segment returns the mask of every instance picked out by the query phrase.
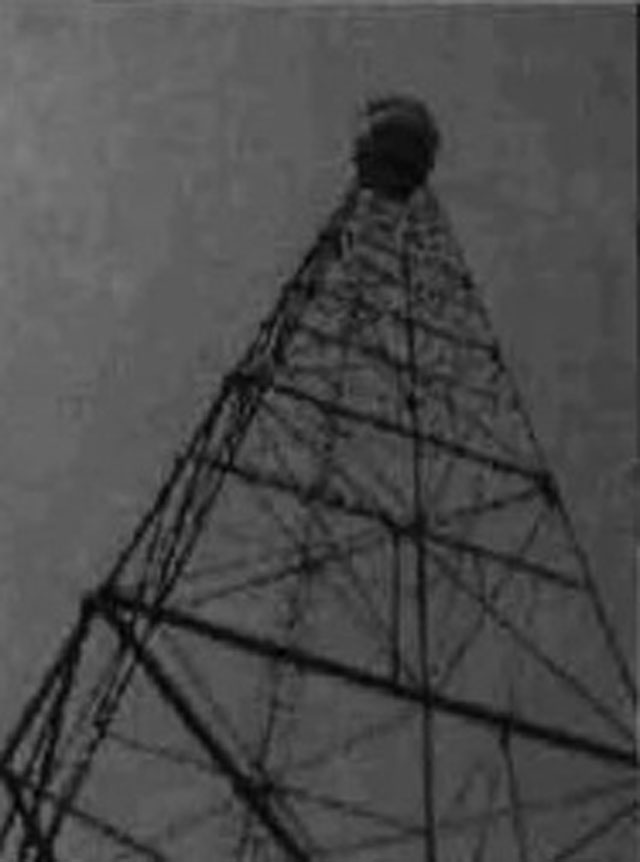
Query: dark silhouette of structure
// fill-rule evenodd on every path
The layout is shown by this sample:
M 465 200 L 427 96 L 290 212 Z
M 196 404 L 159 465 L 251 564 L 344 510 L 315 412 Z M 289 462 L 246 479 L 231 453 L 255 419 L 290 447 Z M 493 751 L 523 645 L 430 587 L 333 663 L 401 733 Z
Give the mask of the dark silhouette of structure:
M 355 149 L 355 181 L 206 412 L 103 585 L 88 595 L 59 653 L 0 754 L 0 857 L 8 862 L 99 862 L 113 860 L 277 862 L 329 860 L 420 862 L 631 862 L 638 763 L 633 734 L 634 683 L 552 473 L 538 443 L 482 300 L 429 180 L 440 138 L 428 111 L 413 100 L 391 98 L 372 103 Z
M 428 174 L 433 168 L 440 142 L 440 135 L 434 120 L 424 105 L 415 99 L 404 97 L 391 97 L 371 101 L 366 108 L 364 128 L 356 141 L 355 158 L 360 186 L 370 189 L 386 198 L 405 200 L 425 181 Z

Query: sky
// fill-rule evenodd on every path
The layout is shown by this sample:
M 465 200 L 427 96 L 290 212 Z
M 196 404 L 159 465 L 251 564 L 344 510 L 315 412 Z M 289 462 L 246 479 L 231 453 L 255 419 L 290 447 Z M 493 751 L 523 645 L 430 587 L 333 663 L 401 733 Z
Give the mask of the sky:
M 630 511 L 634 436 L 634 310 L 635 68 L 632 8 L 453 8 L 364 10 L 216 9 L 204 5 L 136 3 L 127 9 L 110 4 L 3 6 L 0 23 L 0 733 L 11 724 L 72 619 L 80 596 L 102 576 L 158 484 L 165 465 L 244 346 L 350 177 L 349 155 L 358 104 L 371 94 L 402 90 L 427 99 L 442 127 L 444 146 L 433 182 L 452 217 L 497 326 L 628 651 L 633 647 L 634 608 Z

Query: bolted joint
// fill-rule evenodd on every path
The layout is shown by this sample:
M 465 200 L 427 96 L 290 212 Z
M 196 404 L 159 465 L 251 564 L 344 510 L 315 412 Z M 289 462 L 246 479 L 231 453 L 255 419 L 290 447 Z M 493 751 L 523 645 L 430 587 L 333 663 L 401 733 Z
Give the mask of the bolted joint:
M 92 589 L 82 597 L 80 605 L 82 618 L 88 620 L 98 614 L 103 606 L 108 593 L 108 588 L 105 584 L 96 589 Z
M 407 407 L 412 412 L 416 410 L 418 406 L 418 400 L 415 392 L 412 388 L 406 395 Z
M 81 616 L 88 623 L 92 618 L 99 617 L 106 618 L 113 612 L 114 605 L 118 603 L 118 592 L 111 583 L 106 582 L 96 588 L 92 589 L 85 594 L 81 601 Z
M 264 387 L 273 379 L 273 362 L 268 358 L 257 358 L 244 366 L 237 369 L 225 378 L 225 383 L 229 389 L 237 388 L 244 389 L 250 389 L 256 387 Z
M 560 499 L 560 495 L 557 483 L 554 476 L 549 471 L 539 473 L 538 482 L 541 492 L 550 504 L 555 504 Z

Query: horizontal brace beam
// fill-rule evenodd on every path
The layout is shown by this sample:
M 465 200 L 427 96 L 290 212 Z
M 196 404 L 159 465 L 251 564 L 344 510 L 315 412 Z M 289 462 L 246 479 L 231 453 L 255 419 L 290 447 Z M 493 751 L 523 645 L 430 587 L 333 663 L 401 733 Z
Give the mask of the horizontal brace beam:
M 466 540 L 449 535 L 439 534 L 427 529 L 424 533 L 426 539 L 436 545 L 455 551 L 470 555 L 533 575 L 538 578 L 572 590 L 582 590 L 583 586 L 580 581 L 573 577 L 549 568 L 543 565 L 526 560 L 515 554 L 502 551 L 496 551 Z
M 452 375 L 441 372 L 425 373 L 418 372 L 418 383 L 426 389 L 437 384 L 442 384 L 451 389 L 458 389 L 463 392 L 485 399 L 492 399 L 496 398 L 496 392 L 482 387 L 468 384 L 464 381 Z M 370 344 L 352 343 L 359 353 L 368 358 L 372 359 L 389 368 L 396 374 L 406 374 L 411 372 L 411 365 L 404 360 L 395 357 L 382 347 Z M 340 347 L 343 346 L 343 341 L 340 337 L 322 330 L 315 326 L 305 323 L 301 323 L 299 329 L 316 340 Z
M 410 322 L 417 331 L 421 330 L 426 334 L 445 340 L 461 348 L 477 351 L 488 354 L 491 358 L 499 356 L 499 348 L 496 342 L 483 341 L 467 335 L 461 335 L 449 329 L 418 315 L 410 320 L 406 314 L 394 308 L 380 308 L 364 299 L 359 299 L 359 306 L 380 318 L 388 316 L 401 326 L 406 327 Z
M 262 471 L 247 465 L 231 464 L 221 461 L 212 461 L 213 465 L 225 473 L 232 475 L 249 484 L 292 495 L 301 502 L 318 502 L 329 508 L 351 516 L 377 521 L 394 533 L 412 538 L 420 536 L 427 541 L 451 550 L 471 555 L 530 574 L 561 587 L 580 590 L 584 587 L 577 579 L 537 563 L 525 560 L 514 554 L 493 550 L 466 540 L 436 532 L 428 527 L 417 528 L 412 524 L 401 524 L 381 508 L 347 500 L 344 495 L 314 486 L 303 487 L 272 472 Z
M 110 592 L 98 601 L 133 614 L 153 618 L 156 623 L 205 637 L 255 656 L 278 660 L 306 671 L 333 678 L 406 701 L 426 705 L 435 710 L 485 727 L 496 732 L 513 736 L 631 768 L 640 766 L 636 753 L 565 729 L 533 721 L 477 703 L 443 695 L 433 691 L 423 691 L 389 678 L 295 647 L 286 645 L 227 626 L 200 619 L 176 609 L 155 608 L 121 593 Z
M 286 384 L 273 383 L 272 391 L 301 402 L 306 402 L 316 407 L 322 412 L 336 415 L 390 434 L 413 440 L 414 436 L 410 429 L 374 413 L 368 413 L 342 404 L 338 404 Z M 416 436 L 417 441 L 436 447 L 469 461 L 487 466 L 497 471 L 519 476 L 537 483 L 546 490 L 547 482 L 546 474 L 540 470 L 535 470 L 473 449 L 433 433 L 421 433 Z

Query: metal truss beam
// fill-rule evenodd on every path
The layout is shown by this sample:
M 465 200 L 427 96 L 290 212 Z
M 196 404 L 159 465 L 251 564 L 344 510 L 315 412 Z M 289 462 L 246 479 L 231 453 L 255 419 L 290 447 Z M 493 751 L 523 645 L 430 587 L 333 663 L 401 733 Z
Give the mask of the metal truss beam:
M 315 486 L 305 487 L 284 477 L 279 473 L 258 469 L 252 466 L 212 459 L 210 463 L 222 472 L 237 477 L 248 484 L 268 488 L 292 495 L 302 503 L 317 502 L 328 508 L 348 515 L 378 522 L 394 533 L 415 538 L 416 528 L 413 523 L 403 524 L 397 521 L 387 512 L 361 501 L 349 501 L 341 494 Z M 580 590 L 584 587 L 578 579 L 552 569 L 544 565 L 523 559 L 514 554 L 490 549 L 473 542 L 423 527 L 421 533 L 423 540 L 463 553 L 472 555 L 534 576 L 540 579 L 571 590 Z
M 69 816 L 95 835 L 99 834 L 113 845 L 117 846 L 128 855 L 134 853 L 138 859 L 143 859 L 149 862 L 170 862 L 169 857 L 155 848 L 132 836 L 125 830 L 103 818 L 81 807 L 68 803 L 50 791 L 39 791 L 45 799 L 58 806 L 63 806 Z M 31 788 L 31 782 L 25 777 L 9 771 L 8 773 L 16 788 Z M 51 852 L 48 846 L 41 844 L 41 854 L 37 862 L 47 862 L 51 858 Z M 50 855 L 42 856 L 43 851 Z
M 151 619 L 157 624 L 201 636 L 254 656 L 275 659 L 296 667 L 300 670 L 319 674 L 408 702 L 419 704 L 428 703 L 434 710 L 481 726 L 500 734 L 548 745 L 554 748 L 635 769 L 640 765 L 636 751 L 612 745 L 598 739 L 541 722 L 531 721 L 512 713 L 491 708 L 482 704 L 440 694 L 432 690 L 424 691 L 397 681 L 296 647 L 283 645 L 264 637 L 256 636 L 238 629 L 194 617 L 177 609 L 157 608 L 117 592 L 101 593 L 95 600 L 96 610 L 112 619 L 117 610 Z
M 524 743 L 572 758 L 590 759 L 633 776 L 640 764 L 631 733 L 600 705 L 574 675 L 550 658 L 497 605 L 498 593 L 513 578 L 527 578 L 533 596 L 539 584 L 561 588 L 558 598 L 590 599 L 626 688 L 633 697 L 634 683 L 553 477 L 483 307 L 439 211 L 416 215 L 417 274 L 415 305 L 409 282 L 397 268 L 395 229 L 412 211 L 385 213 L 384 201 L 361 197 L 356 182 L 291 277 L 281 287 L 277 301 L 174 462 L 155 499 L 115 561 L 98 581 L 104 585 L 85 600 L 80 618 L 0 752 L 0 782 L 7 791 L 7 813 L 0 825 L 0 858 L 11 851 L 19 862 L 54 862 L 66 853 L 58 836 L 64 820 L 120 846 L 121 855 L 163 861 L 167 831 L 141 840 L 76 803 L 98 747 L 114 731 L 109 727 L 135 668 L 139 668 L 154 697 L 176 717 L 199 757 L 193 759 L 229 789 L 224 801 L 238 804 L 246 825 L 255 826 L 280 859 L 308 862 L 318 856 L 366 850 L 364 843 L 319 849 L 280 784 L 249 756 L 237 733 L 227 743 L 216 734 L 193 692 L 210 693 L 187 660 L 155 651 L 149 634 L 164 632 L 279 667 L 269 679 L 269 715 L 262 742 L 266 753 L 278 709 L 283 723 L 296 702 L 276 676 L 289 669 L 346 687 L 352 696 L 367 692 L 415 717 L 437 714 L 502 742 L 510 786 L 512 822 L 522 862 L 529 862 L 530 851 L 515 756 Z M 313 563 L 314 534 L 333 535 L 323 519 L 364 522 L 395 544 L 389 633 L 349 560 L 344 566 L 350 615 L 364 608 L 369 626 L 391 639 L 389 668 L 367 670 L 344 655 L 331 658 L 265 632 L 259 634 L 195 616 L 185 606 L 170 608 L 171 589 L 188 574 L 191 556 L 225 482 L 247 494 L 294 545 L 310 551 L 301 565 Z M 555 673 L 555 679 L 627 734 L 621 741 L 548 723 L 541 709 L 523 716 L 515 702 L 501 709 L 460 692 L 455 697 L 429 677 L 428 586 L 446 578 L 445 589 L 463 592 L 479 606 L 479 614 L 448 661 L 459 661 L 485 619 L 511 635 L 508 644 Z M 537 518 L 529 530 L 530 507 L 524 509 L 526 536 L 508 543 L 451 526 L 444 520 L 512 504 L 520 494 L 530 494 Z M 417 634 L 423 661 L 420 678 L 401 673 L 401 624 L 406 603 L 401 571 L 405 541 L 416 552 Z M 93 672 L 79 662 L 85 640 L 104 624 L 117 640 L 114 654 L 92 690 L 76 684 L 75 670 Z M 380 450 L 368 442 L 384 437 L 386 454 L 389 442 L 414 455 L 413 503 L 375 463 Z M 576 549 L 572 563 L 531 551 L 534 531 L 546 513 L 554 515 Z M 374 387 L 386 386 L 396 400 L 388 416 L 351 392 L 347 375 L 355 368 L 356 379 L 365 363 L 376 374 Z M 426 862 L 435 862 L 442 819 L 434 820 L 433 762 L 425 748 L 425 815 L 418 834 L 425 838 Z M 631 813 L 631 808 L 594 823 L 555 854 L 557 862 L 571 859 Z M 245 459 L 241 447 L 260 410 L 269 411 L 285 430 L 273 437 L 258 423 L 258 442 L 272 445 L 265 465 L 259 445 Z M 418 391 L 448 412 L 451 428 L 436 433 L 423 422 L 416 400 Z M 330 447 L 340 421 L 361 434 L 362 450 L 354 433 L 355 470 Z M 437 512 L 456 466 L 470 505 Z M 422 455 L 436 465 L 433 516 L 423 511 Z M 275 510 L 284 501 L 305 514 L 304 542 Z M 312 481 L 285 452 L 288 445 L 317 461 L 319 471 Z M 466 563 L 493 579 L 487 595 L 472 588 Z M 475 842 L 474 862 L 486 859 L 491 842 L 488 821 Z M 300 795 L 360 814 L 349 802 L 298 789 Z M 529 444 L 499 419 L 523 415 Z M 323 396 L 315 380 L 330 372 L 335 402 Z M 499 788 L 493 774 L 482 792 L 492 807 Z M 452 611 L 448 603 L 437 621 L 445 633 Z M 433 581 L 426 580 L 426 555 L 435 564 Z M 321 424 L 326 433 L 323 446 L 312 435 Z M 452 313 L 438 317 L 440 299 Z M 334 264 L 342 265 L 342 281 L 334 278 Z M 300 430 L 295 414 L 312 422 Z M 379 500 L 379 488 L 387 489 L 389 503 Z M 295 351 L 299 333 L 307 353 Z M 403 290 L 408 301 L 402 312 L 398 306 Z M 260 578 L 285 576 L 285 569 Z M 344 550 L 337 535 L 331 546 Z
M 112 628 L 124 646 L 131 649 L 137 661 L 161 695 L 173 709 L 189 732 L 197 741 L 213 762 L 227 777 L 235 793 L 264 826 L 289 859 L 295 862 L 310 862 L 311 855 L 285 825 L 271 803 L 266 790 L 240 767 L 233 755 L 214 735 L 207 723 L 203 720 L 180 687 L 154 655 L 148 646 L 141 643 L 130 625 L 121 618 L 117 610 L 124 610 L 124 605 L 101 598 L 86 603 L 98 612 Z
M 441 384 L 483 399 L 492 399 L 496 394 L 490 390 L 474 385 L 470 385 L 452 375 L 442 372 L 420 372 L 417 377 L 417 382 L 426 389 L 436 384 Z M 409 374 L 411 369 L 409 363 L 396 357 L 380 345 L 370 344 L 359 342 L 357 346 L 357 352 L 364 357 L 379 363 L 383 367 L 392 371 L 397 375 Z M 338 336 L 324 331 L 313 325 L 305 323 L 300 325 L 300 330 L 320 342 L 337 346 L 342 346 L 342 339 Z
M 17 815 L 20 813 L 24 820 L 23 808 L 24 804 L 19 783 L 10 771 L 10 765 L 13 757 L 39 715 L 60 679 L 68 675 L 72 665 L 77 661 L 77 657 L 88 631 L 88 617 L 84 607 L 77 622 L 65 639 L 59 651 L 44 676 L 40 685 L 27 703 L 18 722 L 7 739 L 0 755 L 0 776 L 6 777 L 7 786 L 12 790 L 13 807 L 5 818 L 0 831 L 0 854 L 2 852 Z
M 37 862 L 57 862 L 50 842 L 41 829 L 38 820 L 38 807 L 29 807 L 23 796 L 23 788 L 19 781 L 10 769 L 3 767 L 1 777 L 14 801 L 16 809 L 24 825 L 25 831 L 25 840 L 22 846 L 23 852 L 32 847 L 37 850 Z
M 474 350 L 487 355 L 493 359 L 497 359 L 499 352 L 499 347 L 495 341 L 484 341 L 465 334 L 461 335 L 439 324 L 421 317 L 412 319 L 416 331 L 445 340 L 454 345 L 469 350 Z M 402 328 L 407 326 L 407 314 L 392 307 L 380 308 L 363 298 L 359 302 L 359 308 L 377 318 L 388 317 L 392 319 Z
M 540 470 L 535 470 L 480 451 L 433 433 L 424 433 L 414 434 L 412 430 L 375 413 L 366 413 L 355 408 L 336 403 L 288 385 L 276 382 L 271 389 L 276 393 L 312 405 L 325 415 L 330 414 L 397 436 L 429 445 L 473 463 L 491 468 L 496 471 L 518 476 L 536 483 L 546 490 L 547 474 Z

